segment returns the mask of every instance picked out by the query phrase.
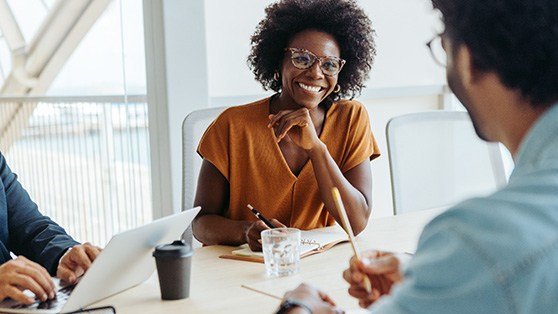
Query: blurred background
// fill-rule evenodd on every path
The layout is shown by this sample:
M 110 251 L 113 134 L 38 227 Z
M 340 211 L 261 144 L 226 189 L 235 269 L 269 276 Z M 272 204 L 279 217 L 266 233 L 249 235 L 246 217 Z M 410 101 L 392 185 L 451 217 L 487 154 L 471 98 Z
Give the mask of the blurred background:
M 246 64 L 251 34 L 264 15 L 264 8 L 273 1 L 251 0 L 23 0 L 0 0 L 0 150 L 42 211 L 57 221 L 79 240 L 104 245 L 112 234 L 181 210 L 182 140 L 182 120 L 191 111 L 204 108 L 244 104 L 271 95 L 256 83 Z M 384 127 L 391 117 L 410 112 L 461 108 L 445 85 L 445 71 L 432 60 L 425 43 L 441 31 L 437 13 L 433 11 L 429 0 L 359 0 L 360 4 L 370 16 L 376 31 L 377 57 L 365 89 L 358 100 L 365 104 L 369 112 L 373 130 L 383 155 L 372 163 L 374 183 L 374 217 L 392 215 L 391 192 Z

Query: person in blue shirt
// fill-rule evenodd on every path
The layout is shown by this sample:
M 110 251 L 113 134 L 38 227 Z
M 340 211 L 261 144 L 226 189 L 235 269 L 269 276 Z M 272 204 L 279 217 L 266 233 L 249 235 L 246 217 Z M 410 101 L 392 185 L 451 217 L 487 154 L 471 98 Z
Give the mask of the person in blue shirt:
M 43 301 L 54 298 L 56 292 L 51 276 L 56 276 L 70 283 L 74 283 L 89 267 L 100 252 L 99 248 L 88 243 L 79 244 L 58 225 L 49 218 L 40 213 L 36 205 L 18 181 L 16 175 L 10 169 L 3 155 L 0 152 L 0 301 L 6 298 L 10 298 L 26 304 L 34 303 L 34 300 L 22 292 L 27 289 L 34 293 L 37 297 Z M 11 252 L 17 257 L 12 258 Z
M 515 166 L 507 186 L 487 197 L 470 199 L 459 204 L 433 219 L 423 230 L 415 255 L 400 273 L 398 257 L 388 252 L 368 252 L 364 264 L 353 259 L 343 276 L 350 285 L 348 292 L 373 313 L 558 313 L 558 277 L 554 274 L 558 261 L 558 1 L 554 0 L 432 0 L 434 7 L 441 12 L 445 30 L 439 35 L 447 57 L 438 62 L 446 65 L 448 85 L 469 112 L 477 133 L 484 140 L 502 142 L 513 155 Z M 314 287 L 302 285 L 286 294 L 279 313 L 332 313 L 336 311 L 330 298 Z M 374 288 L 367 294 L 363 284 L 363 277 L 368 276 Z

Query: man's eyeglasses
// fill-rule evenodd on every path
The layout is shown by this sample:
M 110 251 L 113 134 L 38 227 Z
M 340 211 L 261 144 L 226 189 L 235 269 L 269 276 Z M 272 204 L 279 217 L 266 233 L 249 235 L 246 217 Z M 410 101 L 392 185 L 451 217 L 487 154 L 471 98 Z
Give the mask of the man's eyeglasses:
M 428 42 L 426 44 L 435 62 L 441 66 L 446 67 L 447 63 L 447 55 L 445 50 L 444 49 L 442 41 L 442 36 L 443 35 L 439 34 L 432 39 Z
M 331 56 L 325 57 L 319 57 L 311 52 L 304 49 L 296 48 L 285 48 L 285 51 L 289 51 L 291 54 L 291 59 L 293 66 L 299 69 L 310 69 L 318 59 L 320 69 L 324 75 L 330 76 L 334 76 L 338 74 L 341 70 L 346 61 L 340 58 Z

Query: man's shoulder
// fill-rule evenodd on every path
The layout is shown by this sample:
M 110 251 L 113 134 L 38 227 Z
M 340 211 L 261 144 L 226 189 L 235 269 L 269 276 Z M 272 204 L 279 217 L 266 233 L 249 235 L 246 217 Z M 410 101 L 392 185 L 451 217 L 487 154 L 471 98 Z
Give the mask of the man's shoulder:
M 511 192 L 504 189 L 488 197 L 467 200 L 448 210 L 432 220 L 425 228 L 420 242 L 426 250 L 428 243 L 439 238 L 454 238 L 457 244 L 455 249 L 467 252 L 474 258 L 482 259 L 487 266 L 496 269 L 511 269 L 523 261 L 531 258 L 546 247 L 558 241 L 558 234 L 554 231 L 558 229 L 558 208 L 553 208 L 542 203 L 537 205 L 537 199 L 520 201 L 506 196 Z
M 423 293 L 444 291 L 436 301 L 436 305 L 455 306 L 460 302 L 470 304 L 477 308 L 466 307 L 468 312 L 498 312 L 518 306 L 528 308 L 527 312 L 541 312 L 534 309 L 549 308 L 556 303 L 554 296 L 558 293 L 558 284 L 549 280 L 549 270 L 554 268 L 558 260 L 558 236 L 557 211 L 544 206 L 536 206 L 537 200 L 530 199 L 531 207 L 525 205 L 526 203 L 506 201 L 502 193 L 495 193 L 489 197 L 472 199 L 459 204 L 433 219 L 424 229 L 415 255 L 406 269 L 405 276 L 409 284 L 403 286 L 399 294 L 402 298 L 416 293 L 416 288 Z M 448 296 L 447 302 L 443 302 L 442 296 Z M 429 311 L 433 313 L 441 313 L 444 311 Z M 544 301 L 538 304 L 534 299 Z M 424 306 L 433 306 L 430 302 Z
M 536 199 L 536 195 L 518 194 L 517 190 L 505 188 L 487 197 L 480 197 L 468 199 L 445 211 L 436 217 L 425 227 L 425 232 L 429 229 L 453 230 L 466 236 L 472 238 L 479 236 L 484 238 L 484 235 L 492 233 L 515 233 L 514 230 L 523 229 L 529 230 L 535 233 L 539 230 L 535 227 L 543 225 L 558 225 L 558 203 L 547 200 Z M 558 202 L 558 194 L 553 199 Z

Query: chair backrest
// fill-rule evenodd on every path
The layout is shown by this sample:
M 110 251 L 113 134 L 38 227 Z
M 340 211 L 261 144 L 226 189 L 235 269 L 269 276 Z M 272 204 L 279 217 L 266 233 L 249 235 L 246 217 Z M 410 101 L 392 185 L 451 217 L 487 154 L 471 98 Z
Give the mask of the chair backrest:
M 445 111 L 441 110 L 408 114 L 392 118 L 386 126 L 386 136 L 388 148 L 394 212 L 396 214 L 438 207 L 450 206 L 469 197 L 485 195 L 506 184 L 507 178 L 499 144 L 485 142 L 477 136 L 468 114 L 461 111 Z
M 183 121 L 182 128 L 182 163 L 182 210 L 192 209 L 195 196 L 199 171 L 201 167 L 202 159 L 197 153 L 197 147 L 202 136 L 207 128 L 211 123 L 226 107 L 218 107 L 214 108 L 210 108 L 193 111 L 187 115 Z M 188 243 L 192 244 L 192 233 L 190 226 L 182 236 Z

